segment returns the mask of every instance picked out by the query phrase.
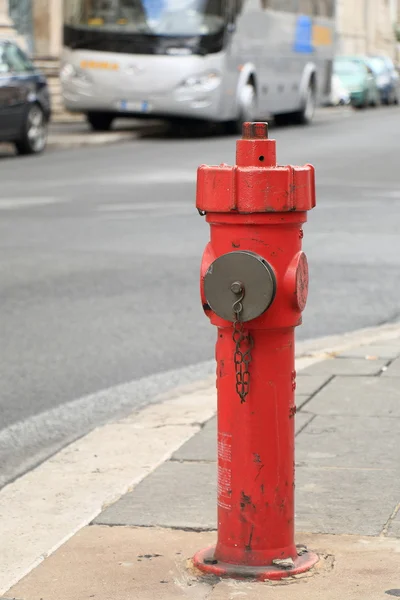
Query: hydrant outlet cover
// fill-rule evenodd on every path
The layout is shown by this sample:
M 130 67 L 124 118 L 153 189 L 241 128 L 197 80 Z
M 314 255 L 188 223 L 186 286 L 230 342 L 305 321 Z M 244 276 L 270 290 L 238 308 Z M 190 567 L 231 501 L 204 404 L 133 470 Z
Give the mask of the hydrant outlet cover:
M 257 254 L 247 251 L 237 251 L 220 256 L 209 267 L 204 278 L 204 290 L 206 299 L 211 309 L 220 317 L 228 321 L 236 321 L 234 306 L 240 296 L 232 291 L 232 285 L 240 282 L 244 292 L 242 302 L 242 310 L 240 314 L 240 320 L 246 322 L 255 319 L 264 313 L 272 303 L 276 292 L 276 281 L 274 271 L 267 261 Z

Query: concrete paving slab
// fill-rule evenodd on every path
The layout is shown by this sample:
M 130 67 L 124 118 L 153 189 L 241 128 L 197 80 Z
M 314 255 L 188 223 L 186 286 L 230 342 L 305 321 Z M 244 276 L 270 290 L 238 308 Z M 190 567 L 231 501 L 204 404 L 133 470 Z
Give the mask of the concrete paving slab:
M 388 536 L 390 537 L 394 537 L 400 539 L 400 503 L 399 503 L 396 508 L 397 509 L 397 513 L 390 525 L 388 531 Z
M 173 455 L 172 459 L 180 461 L 208 461 L 212 462 L 217 460 L 217 420 L 216 417 L 208 422 L 202 430 L 187 442 Z
M 297 531 L 331 534 L 350 534 L 372 536 L 380 535 L 398 501 L 399 493 L 399 475 L 390 470 L 380 469 L 343 469 L 332 467 L 311 467 L 299 466 L 296 471 L 296 516 L 295 521 Z
M 298 435 L 307 427 L 308 427 L 315 417 L 316 416 L 308 412 L 297 412 L 296 416 L 295 417 L 295 427 L 296 435 Z
M 172 456 L 172 461 L 191 461 L 214 462 L 217 460 L 217 420 L 216 417 L 208 422 L 204 428 L 187 442 L 177 451 Z M 296 433 L 303 430 L 314 417 L 314 415 L 307 412 L 297 412 L 295 419 L 295 425 Z M 298 404 L 304 397 L 304 401 L 308 400 L 308 395 L 297 399 Z
M 311 369 L 311 374 L 303 375 L 303 371 L 301 374 L 297 374 L 296 385 L 296 397 L 305 395 L 309 396 L 313 394 L 319 390 L 328 382 L 331 377 L 330 375 L 326 375 L 314 376 Z
M 178 600 L 182 598 L 193 600 L 233 600 L 239 598 L 262 600 L 269 598 L 288 600 L 377 600 L 392 597 L 400 589 L 399 572 L 400 540 L 385 538 L 373 538 L 350 536 L 326 536 L 303 534 L 298 536 L 297 542 L 306 544 L 320 555 L 320 562 L 310 573 L 282 582 L 260 582 L 224 580 L 203 576 L 191 567 L 189 560 L 197 550 L 215 542 L 215 533 L 202 533 L 162 530 L 154 528 L 101 527 L 93 526 L 82 530 L 7 593 L 7 597 L 22 600 L 87 600 L 92 597 L 98 600 L 155 600 Z
M 309 466 L 333 467 L 341 469 L 353 468 L 362 469 L 370 469 L 383 468 L 392 470 L 400 475 L 400 449 L 399 440 L 400 420 L 387 417 L 378 418 L 374 417 L 356 417 L 351 419 L 340 416 L 316 416 L 310 425 L 301 433 L 296 442 L 296 462 Z M 398 487 L 400 493 L 398 482 L 394 482 Z
M 387 364 L 388 360 L 373 360 L 354 358 L 337 358 L 335 359 L 325 360 L 306 368 L 303 372 L 305 374 L 309 373 L 313 375 L 328 376 L 338 375 L 355 376 L 376 375 L 380 373 L 383 367 Z
M 384 372 L 383 375 L 385 378 L 388 377 L 400 377 L 400 358 L 398 358 L 392 362 Z
M 392 417 L 400 417 L 400 386 L 397 378 L 371 377 L 359 377 L 355 378 L 339 376 L 335 378 L 314 397 L 307 405 L 307 410 L 316 414 L 333 415 Z
M 376 539 L 341 536 L 306 536 L 302 541 L 317 551 L 323 557 L 312 574 L 298 577 L 294 581 L 274 583 L 270 582 L 261 583 L 226 581 L 216 585 L 208 600 L 265 600 L 269 599 L 278 600 L 382 600 L 400 596 L 400 581 L 398 567 L 400 542 Z
M 397 339 L 394 343 L 378 344 L 374 344 L 348 350 L 338 355 L 341 358 L 359 358 L 364 359 L 368 357 L 374 357 L 378 359 L 390 359 L 392 360 L 400 356 L 400 345 Z
M 399 457 L 396 447 L 396 438 L 393 434 L 394 419 L 379 419 L 379 431 L 374 430 L 377 419 L 356 419 L 349 423 L 343 418 L 316 417 L 299 436 L 296 450 L 297 464 L 297 524 L 299 528 L 314 532 L 335 533 L 356 533 L 366 535 L 375 535 L 381 532 L 398 500 Z M 204 530 L 216 528 L 216 463 L 170 461 L 162 465 L 133 490 L 107 509 L 96 519 L 95 523 L 109 525 L 156 526 Z M 376 503 L 376 489 L 386 490 L 382 498 Z M 356 445 L 357 431 L 364 433 Z M 376 445 L 371 444 L 371 439 L 376 440 Z
M 215 534 L 198 534 L 164 530 L 101 527 L 93 526 L 82 530 L 16 586 L 9 591 L 8 596 L 24 600 L 124 600 L 178 600 L 182 598 L 193 600 L 204 600 L 210 592 L 210 585 L 205 581 L 198 580 L 186 569 L 186 561 L 199 549 L 213 542 Z
M 201 530 L 215 529 L 217 504 L 216 493 L 216 486 L 217 472 L 215 463 L 201 463 L 168 461 L 162 465 L 137 486 L 133 491 L 127 494 L 97 517 L 94 523 L 109 525 L 154 526 Z

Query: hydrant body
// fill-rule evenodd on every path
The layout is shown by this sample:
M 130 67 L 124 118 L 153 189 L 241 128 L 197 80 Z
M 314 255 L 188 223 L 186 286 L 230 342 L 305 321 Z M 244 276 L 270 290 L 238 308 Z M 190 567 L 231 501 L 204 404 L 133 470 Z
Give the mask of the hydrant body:
M 315 206 L 314 168 L 309 164 L 304 167 L 276 166 L 275 140 L 268 140 L 267 123 L 245 123 L 242 140 L 237 141 L 237 166 L 200 167 L 198 171 L 197 207 L 210 224 L 211 238 L 204 253 L 201 269 L 201 293 L 203 308 L 218 332 L 216 348 L 218 409 L 218 540 L 216 546 L 199 552 L 194 559 L 195 566 L 206 572 L 243 578 L 278 579 L 305 571 L 315 564 L 317 557 L 303 548 L 299 550 L 294 542 L 294 452 L 295 388 L 296 384 L 294 330 L 301 322 L 308 291 L 308 264 L 302 249 L 303 227 L 308 211 Z

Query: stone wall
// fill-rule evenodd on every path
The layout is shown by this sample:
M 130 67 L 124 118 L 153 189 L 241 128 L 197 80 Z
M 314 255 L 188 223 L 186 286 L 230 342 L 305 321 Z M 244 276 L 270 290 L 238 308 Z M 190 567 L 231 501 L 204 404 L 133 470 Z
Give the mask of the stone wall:
M 391 12 L 389 3 L 385 0 L 337 0 L 337 48 L 338 54 L 376 54 L 384 53 L 392 57 L 395 57 L 396 46 Z

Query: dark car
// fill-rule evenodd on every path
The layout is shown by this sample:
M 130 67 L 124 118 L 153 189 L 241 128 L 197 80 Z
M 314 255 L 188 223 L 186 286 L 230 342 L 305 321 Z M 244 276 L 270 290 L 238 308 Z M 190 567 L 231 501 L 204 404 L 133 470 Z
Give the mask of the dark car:
M 47 81 L 43 74 L 37 71 L 32 63 L 21 49 L 13 41 L 0 41 L 0 142 L 10 142 L 14 143 L 19 154 L 34 154 L 42 152 L 46 148 L 48 124 L 51 116 L 51 107 L 50 96 Z
M 400 84 L 399 75 L 393 63 L 389 57 L 376 56 L 367 58 L 367 62 L 374 72 L 376 76 L 377 84 L 381 97 L 382 104 L 398 104 L 400 100 Z

